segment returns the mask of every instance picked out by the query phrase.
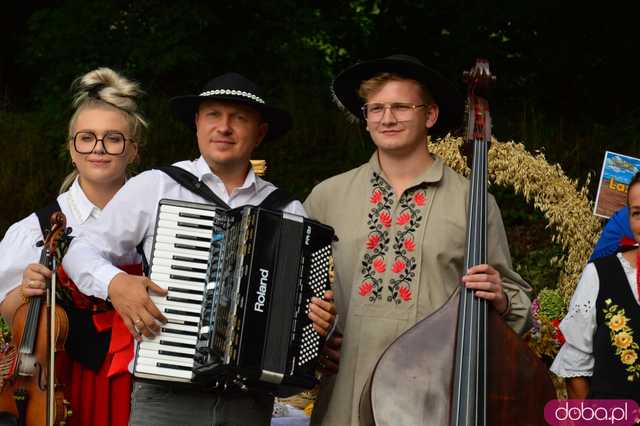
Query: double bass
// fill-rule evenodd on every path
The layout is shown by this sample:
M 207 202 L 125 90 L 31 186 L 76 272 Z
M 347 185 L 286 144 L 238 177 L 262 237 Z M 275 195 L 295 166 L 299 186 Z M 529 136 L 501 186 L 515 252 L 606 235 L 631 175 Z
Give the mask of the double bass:
M 14 315 L 12 325 L 12 338 L 18 345 L 8 354 L 12 361 L 7 375 L 3 379 L 0 395 L 0 412 L 8 412 L 17 417 L 19 426 L 63 426 L 71 413 L 68 408 L 69 404 L 64 398 L 63 386 L 56 382 L 55 352 L 63 350 L 68 332 L 68 319 L 64 310 L 55 303 L 56 268 L 60 263 L 63 251 L 70 239 L 70 228 L 66 228 L 66 218 L 62 212 L 54 212 L 51 217 L 51 227 L 42 244 L 40 263 L 54 272 L 47 285 L 45 296 L 29 298 L 27 302 L 19 307 Z
M 483 299 L 475 298 L 473 290 L 459 287 L 444 305 L 401 335 L 387 348 L 378 361 L 362 393 L 359 407 L 360 425 L 446 425 L 457 426 L 546 425 L 544 418 L 544 405 L 557 397 L 546 366 L 533 353 L 526 344 Z M 495 79 L 486 60 L 478 60 L 473 68 L 464 74 L 468 84 L 466 135 L 466 151 L 472 158 L 466 234 L 465 271 L 475 265 L 487 263 L 487 208 L 488 148 L 491 138 L 491 121 L 488 102 L 480 95 Z

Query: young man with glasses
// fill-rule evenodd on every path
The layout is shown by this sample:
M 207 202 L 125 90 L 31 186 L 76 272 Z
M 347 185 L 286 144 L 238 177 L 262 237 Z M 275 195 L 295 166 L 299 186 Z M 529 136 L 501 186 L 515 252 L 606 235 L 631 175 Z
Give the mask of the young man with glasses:
M 85 294 L 110 301 L 121 316 L 129 331 L 139 339 L 141 335 L 151 338 L 155 336 L 166 319 L 151 299 L 148 290 L 157 295 L 166 295 L 167 291 L 146 277 L 132 276 L 113 266 L 120 257 L 141 247 L 150 259 L 159 200 L 166 199 L 203 203 L 211 202 L 160 170 L 149 170 L 129 180 L 104 210 L 99 226 L 87 227 L 83 235 L 72 242 L 63 262 L 65 269 Z M 276 190 L 275 186 L 255 175 L 250 164 L 250 157 L 256 147 L 264 141 L 271 143 L 291 129 L 291 118 L 288 112 L 266 102 L 259 87 L 238 73 L 227 73 L 209 81 L 199 94 L 173 98 L 170 105 L 177 118 L 195 130 L 200 156 L 197 160 L 177 162 L 175 166 L 193 175 L 198 185 L 206 186 L 219 199 L 232 208 L 248 205 L 259 205 Z M 182 383 L 138 380 L 134 385 L 130 425 L 269 425 L 273 408 L 273 397 L 265 393 L 239 391 L 208 393 Z M 317 331 L 325 335 L 332 325 L 335 309 L 329 300 L 312 300 L 309 315 Z M 281 207 L 284 212 L 305 215 L 300 201 L 292 201 Z M 101 139 L 105 149 L 117 149 L 119 137 L 112 134 Z M 86 134 L 74 142 L 87 147 L 98 142 L 96 135 Z M 331 291 L 325 297 L 331 299 Z
M 442 159 L 427 150 L 427 134 L 454 129 L 456 121 L 462 117 L 463 101 L 448 81 L 413 57 L 402 55 L 395 55 L 381 59 L 359 63 L 343 71 L 333 82 L 333 93 L 348 112 L 364 121 L 376 149 L 369 161 L 357 168 L 326 180 L 315 187 L 303 205 L 311 217 L 333 226 L 339 240 L 334 246 L 336 281 L 334 285 L 336 305 L 339 315 L 338 328 L 343 334 L 341 354 L 332 353 L 333 362 L 341 364 L 338 374 L 323 381 L 312 419 L 312 424 L 335 425 L 357 425 L 359 400 L 366 381 L 383 351 L 403 332 L 442 306 L 460 284 L 464 254 L 468 181 L 445 165 Z M 476 295 L 488 300 L 514 330 L 520 332 L 524 330 L 530 302 L 524 290 L 531 289 L 513 269 L 500 213 L 494 199 L 490 197 L 488 209 L 488 255 L 490 264 L 472 267 L 462 279 L 467 288 L 477 289 Z

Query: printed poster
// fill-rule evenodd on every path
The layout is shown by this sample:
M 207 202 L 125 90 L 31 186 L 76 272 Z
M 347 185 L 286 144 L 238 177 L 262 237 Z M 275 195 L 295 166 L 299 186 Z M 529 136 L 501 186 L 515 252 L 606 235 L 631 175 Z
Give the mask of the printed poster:
M 640 169 L 640 159 L 613 152 L 606 151 L 603 163 L 599 186 L 596 198 L 594 210 L 594 214 L 601 217 L 608 218 L 612 216 L 615 212 L 626 204 L 626 198 L 627 188 L 632 178 Z

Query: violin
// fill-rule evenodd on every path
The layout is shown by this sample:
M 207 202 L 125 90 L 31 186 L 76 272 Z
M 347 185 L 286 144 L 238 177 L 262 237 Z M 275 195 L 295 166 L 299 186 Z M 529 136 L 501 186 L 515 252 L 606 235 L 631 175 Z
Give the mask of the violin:
M 0 411 L 8 412 L 18 417 L 18 426 L 64 426 L 67 418 L 71 415 L 68 401 L 64 400 L 63 385 L 56 383 L 55 352 L 63 351 L 68 333 L 68 319 L 64 310 L 55 303 L 56 270 L 61 261 L 64 249 L 70 240 L 70 228 L 66 228 L 66 218 L 62 212 L 54 212 L 51 217 L 51 228 L 43 242 L 40 263 L 55 272 L 47 283 L 45 296 L 29 298 L 27 302 L 19 307 L 13 317 L 12 328 L 13 341 L 17 343 L 13 356 L 12 367 L 4 381 L 0 395 Z
M 545 425 L 544 406 L 550 399 L 556 399 L 556 393 L 546 367 L 527 345 L 483 299 L 475 297 L 473 290 L 459 287 L 444 305 L 401 335 L 385 350 L 374 369 L 361 396 L 359 411 L 360 423 L 364 425 L 419 425 L 484 426 Z M 465 76 L 468 83 L 466 137 L 467 158 L 472 160 L 466 234 L 465 271 L 473 266 L 487 263 L 487 215 L 488 147 L 491 140 L 491 117 L 487 100 L 479 95 L 495 80 L 486 60 L 478 60 L 475 65 Z

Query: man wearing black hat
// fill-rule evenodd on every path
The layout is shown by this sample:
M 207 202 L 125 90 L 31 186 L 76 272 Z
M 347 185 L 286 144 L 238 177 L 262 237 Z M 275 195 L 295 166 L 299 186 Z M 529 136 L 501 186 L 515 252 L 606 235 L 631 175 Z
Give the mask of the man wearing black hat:
M 110 300 L 131 333 L 139 339 L 141 335 L 152 338 L 159 330 L 159 325 L 166 320 L 149 297 L 148 290 L 163 296 L 167 292 L 148 278 L 129 275 L 113 266 L 142 246 L 147 259 L 150 255 L 158 204 L 162 198 L 194 202 L 215 202 L 222 206 L 237 207 L 250 204 L 259 205 L 267 199 L 279 201 L 285 200 L 272 184 L 255 175 L 249 161 L 252 151 L 263 141 L 269 142 L 286 133 L 291 128 L 291 118 L 287 112 L 268 103 L 257 85 L 238 74 L 228 73 L 211 80 L 198 95 L 178 97 L 171 100 L 172 111 L 188 126 L 194 128 L 201 156 L 197 160 L 174 163 L 180 177 L 192 177 L 192 186 L 169 175 L 169 171 L 150 170 L 130 179 L 105 208 L 95 226 L 86 228 L 84 233 L 73 241 L 64 259 L 64 268 L 84 294 Z M 214 424 L 237 425 L 269 425 L 273 406 L 273 397 L 255 393 L 218 394 L 204 393 L 182 386 L 174 386 L 165 382 L 138 382 L 134 384 L 130 425 L 191 425 Z M 331 302 L 314 299 L 309 314 L 317 331 L 323 334 L 331 327 L 335 311 Z M 299 201 L 284 201 L 280 208 L 286 212 L 304 215 L 304 209 Z M 329 291 L 325 298 L 332 298 Z
M 304 204 L 311 217 L 333 226 L 339 240 L 334 246 L 336 280 L 334 286 L 336 303 L 340 317 L 337 324 L 343 335 L 341 355 L 334 354 L 334 361 L 341 363 L 338 374 L 323 381 L 312 419 L 312 424 L 335 425 L 358 425 L 358 405 L 364 385 L 381 354 L 400 334 L 442 306 L 460 284 L 463 268 L 467 203 L 469 182 L 445 165 L 442 159 L 427 150 L 427 134 L 452 130 L 457 119 L 462 116 L 463 102 L 452 84 L 415 58 L 404 55 L 393 56 L 357 64 L 340 73 L 333 83 L 334 96 L 350 114 L 364 121 L 376 149 L 370 160 L 357 168 L 326 180 L 315 187 Z M 531 287 L 513 270 L 503 224 L 495 200 L 490 196 L 488 208 L 488 265 L 474 266 L 462 279 L 466 286 L 477 290 L 476 295 L 488 300 L 515 331 L 523 331 L 530 303 L 525 291 Z

